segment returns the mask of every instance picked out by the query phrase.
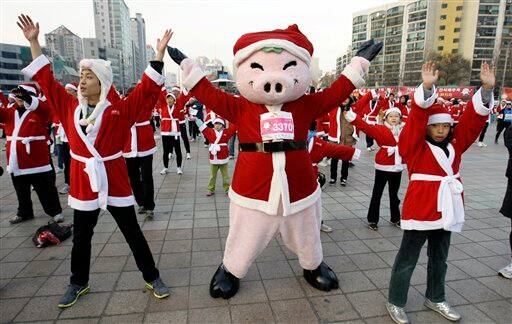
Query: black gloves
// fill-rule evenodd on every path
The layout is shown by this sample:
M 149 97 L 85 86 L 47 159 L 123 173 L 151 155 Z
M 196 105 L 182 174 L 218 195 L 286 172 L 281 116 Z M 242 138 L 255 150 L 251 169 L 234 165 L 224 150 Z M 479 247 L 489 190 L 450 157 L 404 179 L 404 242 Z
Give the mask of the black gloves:
M 369 61 L 372 61 L 378 54 L 382 48 L 384 43 L 380 42 L 375 43 L 374 39 L 370 39 L 362 44 L 360 48 L 358 50 L 355 56 L 363 57 Z
M 167 50 L 172 60 L 179 65 L 181 64 L 181 63 L 187 56 L 181 52 L 181 51 L 176 48 L 175 48 L 168 46 L 167 45 Z

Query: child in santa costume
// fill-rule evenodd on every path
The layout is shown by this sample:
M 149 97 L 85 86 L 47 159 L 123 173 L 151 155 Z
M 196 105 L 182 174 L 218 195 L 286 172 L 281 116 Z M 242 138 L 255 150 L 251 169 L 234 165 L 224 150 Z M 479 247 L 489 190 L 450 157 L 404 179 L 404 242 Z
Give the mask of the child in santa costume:
M 55 183 L 55 173 L 51 165 L 51 158 L 48 145 L 49 141 L 48 126 L 52 119 L 51 110 L 48 104 L 38 99 L 36 87 L 32 84 L 22 84 L 12 90 L 14 97 L 14 104 L 9 108 L 0 108 L 0 123 L 3 123 L 6 135 L 7 172 L 10 173 L 18 201 L 18 209 L 16 215 L 9 220 L 12 225 L 34 218 L 31 196 L 31 187 L 33 187 L 46 214 L 53 218 L 57 222 L 62 222 L 64 219 Z
M 403 206 L 401 225 L 404 232 L 401 244 L 392 269 L 388 299 L 386 306 L 391 318 L 398 323 L 409 323 L 404 307 L 406 303 L 410 280 L 424 244 L 428 241 L 427 253 L 428 257 L 426 299 L 424 305 L 452 321 L 459 321 L 461 316 L 445 299 L 445 280 L 451 232 L 460 232 L 464 221 L 463 189 L 459 172 L 462 154 L 472 145 L 483 127 L 493 106 L 492 90 L 495 83 L 495 77 L 487 63 L 482 63 L 480 76 L 482 86 L 473 97 L 455 130 L 450 129 L 453 121 L 446 107 L 435 103 L 435 83 L 438 78 L 438 72 L 430 61 L 422 66 L 422 75 L 423 83 L 416 89 L 409 119 L 401 134 L 398 142 L 399 152 L 406 162 L 410 180 Z
M 230 199 L 230 225 L 223 261 L 212 278 L 210 285 L 210 295 L 215 298 L 230 298 L 238 291 L 240 278 L 245 276 L 251 264 L 264 249 L 277 232 L 281 234 L 284 244 L 297 255 L 306 281 L 314 287 L 326 291 L 339 288 L 336 275 L 323 261 L 320 234 L 321 208 L 321 190 L 311 167 L 306 141 L 310 124 L 315 120 L 343 102 L 356 87 L 362 86 L 369 63 L 381 49 L 382 43 L 377 44 L 372 40 L 365 43 L 339 78 L 331 87 L 315 94 L 306 94 L 311 80 L 310 65 L 314 47 L 294 24 L 285 29 L 245 34 L 239 38 L 234 47 L 237 87 L 240 92 L 239 98 L 218 89 L 209 82 L 199 65 L 174 48 L 167 48 L 171 58 L 182 67 L 183 83 L 187 90 L 207 107 L 238 126 L 239 151 L 229 195 Z
M 389 190 L 391 217 L 391 223 L 398 227 L 400 226 L 400 217 L 398 191 L 400 186 L 402 170 L 405 166 L 399 153 L 398 146 L 398 139 L 402 129 L 401 116 L 401 110 L 396 107 L 387 108 L 384 114 L 383 124 L 372 125 L 367 123 L 353 111 L 345 112 L 345 118 L 358 129 L 376 140 L 380 148 L 375 157 L 375 177 L 371 200 L 367 216 L 368 223 L 368 227 L 373 230 L 377 231 L 380 211 L 380 201 L 387 182 L 389 186 Z
M 164 168 L 159 173 L 163 175 L 168 173 L 169 163 L 169 156 L 174 151 L 176 155 L 177 174 L 182 174 L 182 155 L 180 143 L 181 132 L 180 127 L 180 122 L 183 118 L 183 113 L 175 106 L 176 98 L 172 92 L 167 93 L 164 88 L 162 91 L 165 97 L 165 104 L 161 109 L 161 133 L 163 152 L 163 160 Z
M 230 184 L 228 171 L 229 155 L 228 143 L 230 139 L 236 131 L 236 127 L 232 124 L 225 130 L 226 122 L 220 118 L 216 118 L 213 122 L 213 128 L 210 128 L 199 119 L 194 120 L 204 136 L 209 142 L 209 159 L 211 167 L 211 173 L 207 189 L 206 197 L 214 195 L 217 175 L 218 171 L 220 171 L 223 179 L 223 188 L 226 193 L 228 192 Z
M 122 153 L 130 128 L 136 121 L 141 110 L 146 109 L 150 110 L 155 104 L 164 78 L 161 74 L 163 67 L 163 52 L 172 34 L 167 30 L 162 40 L 158 40 L 156 61 L 152 61 L 144 73 L 140 82 L 127 99 L 111 103 L 107 97 L 112 85 L 112 72 L 109 61 L 97 59 L 85 59 L 80 62 L 80 82 L 78 90 L 78 98 L 71 96 L 54 78 L 49 60 L 43 55 L 38 41 L 39 25 L 34 24 L 29 16 L 21 15 L 18 23 L 31 47 L 33 62 L 23 70 L 24 74 L 38 82 L 47 97 L 48 103 L 61 122 L 68 138 L 72 160 L 71 165 L 71 185 L 68 200 L 69 205 L 74 209 L 73 247 L 71 253 L 71 275 L 69 287 L 60 300 L 58 306 L 64 308 L 74 305 L 78 298 L 89 291 L 89 273 L 91 254 L 91 242 L 95 227 L 101 210 L 108 210 L 118 225 L 133 253 L 137 266 L 142 273 L 148 289 L 152 290 L 155 298 L 164 298 L 169 296 L 169 290 L 161 280 L 148 245 L 137 221 L 126 165 Z
M 185 148 L 186 154 L 186 158 L 187 160 L 191 159 L 190 144 L 187 132 L 187 126 L 186 128 L 188 117 L 188 108 L 185 106 L 191 97 L 189 93 L 184 94 L 179 87 L 172 87 L 177 89 L 177 96 L 174 91 L 172 91 L 176 96 L 176 100 L 175 104 L 176 108 L 180 111 L 180 116 L 179 125 L 181 134 L 181 138 L 183 142 Z
M 143 109 L 139 114 L 135 122 L 131 127 L 123 152 L 127 166 L 130 183 L 135 199 L 139 207 L 138 214 L 145 214 L 147 219 L 153 219 L 155 205 L 154 198 L 153 163 L 153 155 L 157 150 L 156 144 L 153 133 L 153 128 L 150 122 L 152 115 L 152 109 Z M 129 92 L 127 96 L 133 91 L 133 87 Z
M 463 113 L 464 113 L 464 106 L 460 103 L 458 99 L 453 99 L 450 104 L 449 107 L 449 111 L 451 115 L 453 122 L 453 127 L 457 126 Z

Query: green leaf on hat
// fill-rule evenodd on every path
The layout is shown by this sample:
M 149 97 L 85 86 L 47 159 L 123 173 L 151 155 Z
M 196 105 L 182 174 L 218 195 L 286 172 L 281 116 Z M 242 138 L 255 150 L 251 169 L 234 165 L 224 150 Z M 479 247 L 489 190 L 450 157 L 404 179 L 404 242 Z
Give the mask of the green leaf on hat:
M 278 54 L 282 53 L 284 50 L 283 48 L 277 47 L 265 47 L 261 49 L 263 50 L 262 51 L 266 52 L 267 53 L 274 52 Z

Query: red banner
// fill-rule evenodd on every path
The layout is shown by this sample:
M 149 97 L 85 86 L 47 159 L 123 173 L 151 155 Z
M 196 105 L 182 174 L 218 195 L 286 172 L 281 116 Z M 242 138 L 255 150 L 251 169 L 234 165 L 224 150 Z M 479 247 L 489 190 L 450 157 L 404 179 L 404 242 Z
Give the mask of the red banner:
M 502 87 L 502 92 L 501 99 L 510 100 L 512 100 L 512 88 L 510 87 Z
M 437 94 L 442 98 L 446 100 L 449 100 L 453 98 L 459 99 L 468 100 L 472 97 L 475 92 L 475 87 L 473 86 L 460 87 L 454 86 L 447 86 L 443 87 L 439 87 L 436 89 Z

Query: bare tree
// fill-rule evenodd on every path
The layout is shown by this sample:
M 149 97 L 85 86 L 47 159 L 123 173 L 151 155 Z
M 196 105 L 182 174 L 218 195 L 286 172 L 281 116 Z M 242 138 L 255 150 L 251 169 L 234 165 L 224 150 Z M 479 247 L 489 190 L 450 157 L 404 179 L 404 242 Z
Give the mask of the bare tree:
M 461 86 L 469 84 L 471 69 L 471 65 L 470 61 L 459 54 L 444 54 L 433 52 L 427 56 L 427 60 L 430 60 L 436 63 L 436 65 L 439 70 L 439 78 L 438 85 L 444 86 L 449 85 L 454 85 Z

